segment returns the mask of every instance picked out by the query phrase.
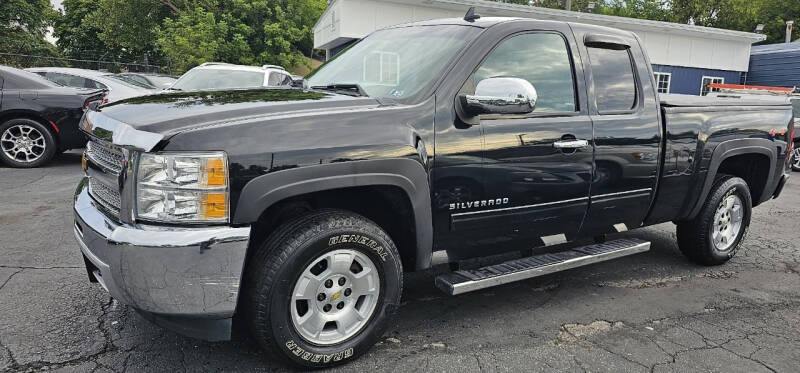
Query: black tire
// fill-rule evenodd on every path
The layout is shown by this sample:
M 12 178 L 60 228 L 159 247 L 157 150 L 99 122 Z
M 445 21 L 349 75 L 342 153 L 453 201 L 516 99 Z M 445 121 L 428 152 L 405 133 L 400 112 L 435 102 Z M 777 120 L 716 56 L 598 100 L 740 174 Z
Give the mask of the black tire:
M 57 145 L 56 140 L 49 128 L 35 120 L 24 118 L 12 119 L 0 124 L 0 160 L 8 166 L 19 168 L 33 168 L 38 167 L 47 163 L 55 156 L 57 149 Z M 13 135 L 17 126 L 25 126 L 34 128 L 42 138 L 44 143 L 44 149 L 39 157 L 29 161 L 19 158 L 14 158 L 8 154 L 3 150 L 12 143 L 4 141 L 7 132 Z M 37 136 L 35 140 L 39 138 L 37 134 Z
M 277 228 L 254 254 L 248 265 L 247 275 L 248 283 L 247 288 L 248 302 L 246 312 L 252 324 L 253 336 L 268 353 L 285 359 L 295 365 L 307 368 L 328 367 L 344 363 L 366 352 L 384 333 L 391 317 L 399 305 L 402 291 L 402 270 L 400 257 L 394 244 L 386 232 L 370 220 L 353 213 L 336 210 L 319 210 L 291 221 Z M 301 273 L 324 253 L 345 248 L 365 254 L 374 264 L 380 277 L 380 290 L 376 306 L 367 322 L 356 334 L 341 342 L 330 345 L 311 344 L 297 331 L 291 319 L 291 294 Z M 355 242 L 335 242 L 345 235 L 358 238 Z
M 693 220 L 677 222 L 677 239 L 679 248 L 684 255 L 695 263 L 709 266 L 723 264 L 734 256 L 741 242 L 746 236 L 751 218 L 752 206 L 752 201 L 748 185 L 743 179 L 728 175 L 721 175 L 716 178 L 713 186 L 701 210 Z M 725 250 L 720 250 L 713 244 L 712 231 L 716 212 L 722 201 L 734 194 L 740 198 L 743 211 L 741 226 L 733 241 L 733 245 Z

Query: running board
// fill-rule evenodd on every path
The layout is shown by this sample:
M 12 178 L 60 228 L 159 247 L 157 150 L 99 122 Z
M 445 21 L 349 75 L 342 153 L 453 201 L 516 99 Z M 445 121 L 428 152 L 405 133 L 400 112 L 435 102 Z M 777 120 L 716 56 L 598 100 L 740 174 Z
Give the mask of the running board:
M 438 288 L 449 295 L 455 295 L 508 283 L 540 276 L 643 252 L 650 250 L 651 242 L 633 238 L 634 239 L 622 239 L 575 248 L 563 252 L 549 253 L 522 258 L 471 270 L 461 270 L 437 276 L 434 282 Z

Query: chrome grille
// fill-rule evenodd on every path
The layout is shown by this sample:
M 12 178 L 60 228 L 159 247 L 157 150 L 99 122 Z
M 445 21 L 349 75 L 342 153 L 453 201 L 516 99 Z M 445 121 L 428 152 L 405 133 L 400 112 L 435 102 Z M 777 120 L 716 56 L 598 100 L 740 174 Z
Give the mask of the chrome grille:
M 107 210 L 116 216 L 120 215 L 119 214 L 121 203 L 120 194 L 118 189 L 108 186 L 96 179 L 89 177 L 89 191 L 91 196 Z
M 94 140 L 92 140 L 87 143 L 86 154 L 92 161 L 100 166 L 117 174 L 121 173 L 125 163 L 125 159 L 121 149 L 113 145 Z

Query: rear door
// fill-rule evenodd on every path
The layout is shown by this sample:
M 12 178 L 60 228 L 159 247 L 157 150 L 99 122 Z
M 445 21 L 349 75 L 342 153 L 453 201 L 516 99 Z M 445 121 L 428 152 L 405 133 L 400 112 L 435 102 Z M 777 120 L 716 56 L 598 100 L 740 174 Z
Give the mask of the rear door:
M 594 173 L 591 181 L 590 208 L 580 235 L 587 236 L 622 231 L 639 227 L 646 217 L 656 188 L 662 138 L 658 104 L 652 82 L 652 70 L 635 37 L 627 34 L 616 35 L 594 34 L 594 30 L 584 31 L 576 25 L 575 34 L 580 43 L 581 54 L 583 58 L 590 100 L 589 108 L 594 130 Z
M 585 102 L 586 97 L 581 69 L 576 69 L 578 56 L 570 30 L 566 24 L 549 23 L 546 30 L 530 30 L 510 35 L 498 43 L 473 74 L 473 83 L 492 77 L 516 77 L 529 81 L 537 90 L 538 98 L 534 112 L 527 115 L 484 115 L 479 118 L 484 135 L 484 167 L 483 194 L 495 203 L 493 207 L 484 207 L 482 200 L 477 210 L 453 213 L 454 226 L 477 224 L 490 236 L 508 242 L 508 246 L 524 248 L 562 243 L 575 238 L 587 211 L 589 190 L 592 172 L 592 125 Z M 509 247 L 497 247 L 498 251 Z

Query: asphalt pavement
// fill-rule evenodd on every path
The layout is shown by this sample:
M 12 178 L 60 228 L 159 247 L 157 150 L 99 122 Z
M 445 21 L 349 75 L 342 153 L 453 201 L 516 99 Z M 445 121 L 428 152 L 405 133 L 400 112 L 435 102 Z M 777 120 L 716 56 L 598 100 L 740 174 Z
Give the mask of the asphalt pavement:
M 343 371 L 492 371 L 649 371 L 800 372 L 800 174 L 794 174 L 779 200 L 772 200 L 755 209 L 748 236 L 737 256 L 724 266 L 705 267 L 692 264 L 678 252 L 672 223 L 645 228 L 627 234 L 652 241 L 651 252 L 458 296 L 445 296 L 434 287 L 434 276 L 444 268 L 406 275 L 401 309 L 381 342 L 359 359 L 336 369 Z M 68 152 L 44 168 L 25 170 L 0 167 L 0 371 L 119 372 L 277 371 L 289 368 L 265 357 L 247 336 L 231 342 L 210 343 L 188 338 L 152 325 L 125 306 L 113 301 L 97 284 L 89 283 L 72 231 L 71 197 L 81 175 L 79 152 Z

